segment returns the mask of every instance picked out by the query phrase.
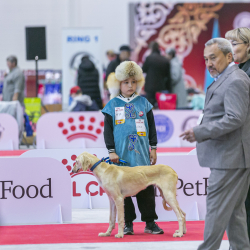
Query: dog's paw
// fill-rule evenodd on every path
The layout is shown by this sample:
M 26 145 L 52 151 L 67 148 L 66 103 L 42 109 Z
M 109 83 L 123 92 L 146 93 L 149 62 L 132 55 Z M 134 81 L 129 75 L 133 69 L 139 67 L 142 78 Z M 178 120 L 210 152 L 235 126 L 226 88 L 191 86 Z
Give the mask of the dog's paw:
M 183 234 L 186 234 L 187 230 L 188 229 L 183 229 Z M 179 232 L 179 230 L 177 230 L 174 232 L 178 234 Z
M 98 235 L 99 237 L 103 237 L 110 236 L 110 234 L 106 233 L 99 233 Z
M 184 235 L 180 233 L 179 230 L 175 230 L 177 231 L 173 234 L 173 237 L 182 237 Z
M 119 234 L 119 233 L 114 236 L 117 238 L 123 238 L 124 235 L 123 234 Z

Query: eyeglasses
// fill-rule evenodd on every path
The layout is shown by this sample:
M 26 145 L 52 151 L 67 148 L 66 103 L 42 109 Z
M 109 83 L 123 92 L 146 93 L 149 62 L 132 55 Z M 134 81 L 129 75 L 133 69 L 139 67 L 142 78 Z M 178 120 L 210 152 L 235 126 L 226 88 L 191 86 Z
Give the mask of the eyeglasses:
M 242 43 L 232 43 L 232 45 L 233 47 L 239 44 L 247 44 L 244 42 Z

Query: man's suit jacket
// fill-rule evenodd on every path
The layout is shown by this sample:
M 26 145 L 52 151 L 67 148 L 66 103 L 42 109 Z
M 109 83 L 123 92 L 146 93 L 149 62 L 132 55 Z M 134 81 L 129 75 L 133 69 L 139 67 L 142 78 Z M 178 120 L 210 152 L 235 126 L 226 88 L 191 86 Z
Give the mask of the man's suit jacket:
M 199 126 L 194 127 L 194 132 L 197 142 L 197 153 L 200 166 L 205 167 L 221 169 L 250 168 L 250 100 L 250 81 L 245 72 L 239 69 L 237 65 L 233 65 L 225 70 L 219 78 L 219 79 L 211 84 L 207 90 L 204 111 L 204 115 L 202 122 Z

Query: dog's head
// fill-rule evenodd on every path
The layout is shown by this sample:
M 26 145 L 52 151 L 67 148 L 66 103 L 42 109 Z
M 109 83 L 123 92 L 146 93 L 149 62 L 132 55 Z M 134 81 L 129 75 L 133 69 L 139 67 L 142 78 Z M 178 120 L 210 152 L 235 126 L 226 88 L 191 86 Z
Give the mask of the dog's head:
M 76 162 L 73 168 L 72 172 L 75 173 L 77 173 L 81 168 L 84 171 L 86 171 L 91 168 L 98 159 L 97 157 L 87 152 L 83 152 L 83 153 L 79 155 L 76 159 Z

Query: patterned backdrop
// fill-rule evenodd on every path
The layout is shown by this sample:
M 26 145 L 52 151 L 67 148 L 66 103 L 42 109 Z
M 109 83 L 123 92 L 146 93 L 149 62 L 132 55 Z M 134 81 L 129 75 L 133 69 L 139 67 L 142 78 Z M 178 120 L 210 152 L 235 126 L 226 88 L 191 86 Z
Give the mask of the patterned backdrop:
M 151 41 L 156 40 L 159 44 L 163 54 L 166 48 L 175 48 L 177 52 L 178 58 L 182 61 L 185 72 L 185 82 L 187 87 L 196 87 L 203 89 L 204 84 L 205 68 L 203 53 L 205 42 L 212 38 L 214 20 L 218 19 L 220 33 L 223 38 L 227 31 L 238 27 L 250 27 L 250 4 L 240 3 L 187 3 L 183 4 L 165 3 L 138 3 L 136 4 L 130 4 L 130 44 L 134 49 L 132 59 L 142 65 L 146 58 L 150 53 L 148 46 Z

